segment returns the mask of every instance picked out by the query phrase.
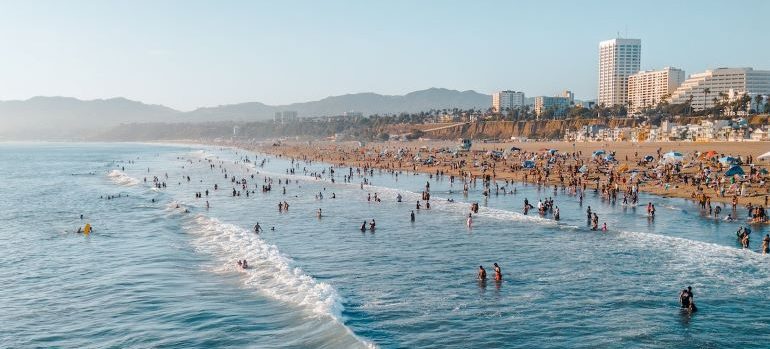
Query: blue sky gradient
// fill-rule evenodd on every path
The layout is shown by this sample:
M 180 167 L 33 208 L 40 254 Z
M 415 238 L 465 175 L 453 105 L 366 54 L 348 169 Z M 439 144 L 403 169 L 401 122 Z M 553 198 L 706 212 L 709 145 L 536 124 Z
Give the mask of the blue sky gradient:
M 122 97 L 188 110 L 198 107 L 252 101 L 277 104 L 315 100 L 331 95 L 361 92 L 400 94 L 433 86 L 487 93 L 502 89 L 524 90 L 527 96 L 552 95 L 571 88 L 579 100 L 596 98 L 598 41 L 620 36 L 642 39 L 642 70 L 672 66 L 684 69 L 687 75 L 714 67 L 741 66 L 770 69 L 770 47 L 766 22 L 770 16 L 770 1 L 526 1 L 71 1 L 0 1 L 0 100 L 23 99 L 39 95 L 70 96 L 85 99 Z

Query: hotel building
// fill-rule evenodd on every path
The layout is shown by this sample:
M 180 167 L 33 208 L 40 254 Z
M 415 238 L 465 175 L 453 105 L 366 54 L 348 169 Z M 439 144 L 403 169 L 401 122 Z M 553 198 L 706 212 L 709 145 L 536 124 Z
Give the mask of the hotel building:
M 525 103 L 525 96 L 524 92 L 520 92 L 507 90 L 505 91 L 496 92 L 492 94 L 492 108 L 494 112 L 500 112 L 508 110 L 507 108 L 513 109 L 516 108 L 523 107 Z
M 671 95 L 685 80 L 685 74 L 683 70 L 671 67 L 667 67 L 660 70 L 646 71 L 639 72 L 628 77 L 628 101 L 631 111 L 640 111 L 644 109 L 656 106 L 659 102 Z
M 714 107 L 714 101 L 721 102 L 723 95 L 729 101 L 735 100 L 743 94 L 748 94 L 752 99 L 752 106 L 754 102 L 753 97 L 757 95 L 770 95 L 770 71 L 764 70 L 755 70 L 751 68 L 719 68 L 712 70 L 708 70 L 702 73 L 694 74 L 684 81 L 672 94 L 670 100 L 672 104 L 686 103 L 691 97 L 693 110 L 702 110 Z
M 627 81 L 629 76 L 636 73 L 640 70 L 641 45 L 641 39 L 624 39 L 618 38 L 600 42 L 599 47 L 599 78 L 598 103 L 610 107 L 616 105 L 626 105 L 628 96 Z

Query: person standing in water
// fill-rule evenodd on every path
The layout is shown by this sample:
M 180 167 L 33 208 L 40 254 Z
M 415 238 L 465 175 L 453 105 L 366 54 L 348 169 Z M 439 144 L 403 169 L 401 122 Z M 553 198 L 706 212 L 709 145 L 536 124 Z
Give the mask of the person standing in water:
M 257 222 L 254 227 L 255 234 L 256 232 L 257 234 L 261 232 L 262 230 L 262 229 L 259 223 Z
M 502 276 L 501 269 L 498 265 L 497 263 L 494 263 L 495 281 L 502 281 Z
M 410 218 L 411 222 L 415 222 L 415 215 L 414 210 L 412 210 L 410 216 Z
M 466 221 L 467 226 L 468 228 L 472 228 L 473 221 L 472 216 L 473 215 L 469 213 L 468 217 Z
M 365 220 L 362 224 L 361 228 L 360 229 L 361 232 L 365 232 L 367 228 L 366 229 L 367 225 L 367 223 Z
M 765 238 L 763 240 L 762 246 L 762 250 L 763 254 L 767 254 L 770 253 L 770 234 L 766 234 Z
M 487 280 L 486 279 L 486 272 L 482 265 L 479 266 L 478 277 L 477 275 L 478 280 L 483 281 Z

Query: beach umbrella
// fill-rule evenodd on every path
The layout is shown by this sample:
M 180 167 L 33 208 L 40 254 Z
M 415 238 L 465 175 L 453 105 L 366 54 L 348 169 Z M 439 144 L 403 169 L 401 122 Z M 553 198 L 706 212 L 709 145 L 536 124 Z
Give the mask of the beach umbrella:
M 588 167 L 585 165 L 582 166 L 577 170 L 582 173 L 586 173 L 588 171 Z
M 768 152 L 763 154 L 757 157 L 757 159 L 763 160 L 764 159 L 770 159 L 770 151 Z
M 767 175 L 768 174 L 768 170 L 764 168 L 762 168 L 759 172 L 764 175 Z
M 683 157 L 683 153 L 675 151 L 671 151 L 666 153 L 663 155 L 664 158 L 669 157 L 677 157 L 681 158 Z
M 522 162 L 522 167 L 527 168 L 534 168 L 535 166 L 535 162 L 530 160 L 527 160 Z
M 517 151 L 521 151 L 521 148 L 516 147 L 512 147 L 511 146 L 510 151 L 514 152 Z
M 559 150 L 555 149 L 550 149 L 549 152 L 552 156 L 554 154 Z
M 726 157 L 723 157 L 718 160 L 721 164 L 726 165 L 732 165 L 736 163 L 737 161 L 738 160 L 733 157 L 729 156 L 724 156 Z
M 619 172 L 623 172 L 628 170 L 629 169 L 628 165 L 624 163 L 625 164 L 620 165 L 620 167 L 618 169 Z
M 650 155 L 646 155 L 644 158 L 644 161 L 649 162 L 653 161 L 654 160 L 654 156 Z
M 735 165 L 733 166 L 725 172 L 726 177 L 727 176 L 740 175 L 744 175 L 745 173 L 740 166 Z
M 606 153 L 605 150 L 600 150 L 602 149 L 598 150 L 597 150 L 593 152 L 593 156 L 604 155 Z
M 665 153 L 663 156 L 662 162 L 665 163 L 675 163 L 682 162 L 683 160 L 683 154 L 679 152 L 671 151 L 672 152 Z
M 700 156 L 701 158 L 710 159 L 718 155 L 717 151 L 711 150 L 704 153 Z

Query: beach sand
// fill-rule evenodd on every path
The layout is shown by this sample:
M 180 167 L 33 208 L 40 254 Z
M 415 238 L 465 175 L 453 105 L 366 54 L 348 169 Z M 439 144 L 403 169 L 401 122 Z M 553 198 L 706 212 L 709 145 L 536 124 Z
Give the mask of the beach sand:
M 240 147 L 281 156 L 320 161 L 342 166 L 367 167 L 434 173 L 441 171 L 448 175 L 459 175 L 460 169 L 480 178 L 484 174 L 494 174 L 496 180 L 536 181 L 536 176 L 528 170 L 510 169 L 518 166 L 525 157 L 514 154 L 505 159 L 494 160 L 485 154 L 491 150 L 504 151 L 514 146 L 525 152 L 547 153 L 543 150 L 555 149 L 560 153 L 579 152 L 579 158 L 587 162 L 590 170 L 585 182 L 592 189 L 597 178 L 604 184 L 607 177 L 596 170 L 603 166 L 590 161 L 593 152 L 600 149 L 614 153 L 619 163 L 610 168 L 617 170 L 626 165 L 628 170 L 641 169 L 653 176 L 659 149 L 661 154 L 671 151 L 682 152 L 685 156 L 683 174 L 692 175 L 699 171 L 701 163 L 722 174 L 726 169 L 717 164 L 696 158 L 696 152 L 716 151 L 717 153 L 746 159 L 750 156 L 756 157 L 770 150 L 770 142 L 666 142 L 644 143 L 622 142 L 510 142 L 490 143 L 474 142 L 470 152 L 460 152 L 453 156 L 450 152 L 439 152 L 441 148 L 456 149 L 458 142 L 434 140 L 418 140 L 409 142 L 375 142 L 362 145 L 358 142 L 298 141 L 283 142 L 277 146 L 271 143 L 254 146 L 236 145 Z M 675 177 L 667 184 L 658 180 L 647 180 L 640 184 L 639 190 L 645 192 L 663 196 L 696 199 L 697 188 L 682 181 L 680 177 Z M 766 181 L 746 182 L 744 194 L 738 198 L 739 205 L 751 204 L 765 206 L 770 189 Z M 702 188 L 702 193 L 715 202 L 730 203 L 736 194 L 728 192 L 722 197 L 716 188 Z M 422 161 L 432 155 L 438 161 L 434 164 L 428 165 L 412 160 L 418 153 Z M 636 161 L 650 155 L 657 157 L 653 165 L 639 165 Z M 543 181 L 549 185 L 559 184 L 559 180 L 553 174 Z M 770 168 L 770 161 L 755 161 L 755 168 Z M 408 153 L 399 161 L 393 157 L 400 148 Z M 452 168 L 451 163 L 466 159 L 466 165 L 461 168 Z M 631 178 L 629 171 L 618 171 L 621 177 Z M 386 148 L 390 153 L 386 156 L 378 156 Z M 489 165 L 486 170 L 481 166 L 472 165 L 485 163 Z M 749 174 L 749 166 L 743 165 L 743 169 Z M 538 161 L 538 168 L 542 168 L 544 161 Z M 490 170 L 493 162 L 495 171 Z

